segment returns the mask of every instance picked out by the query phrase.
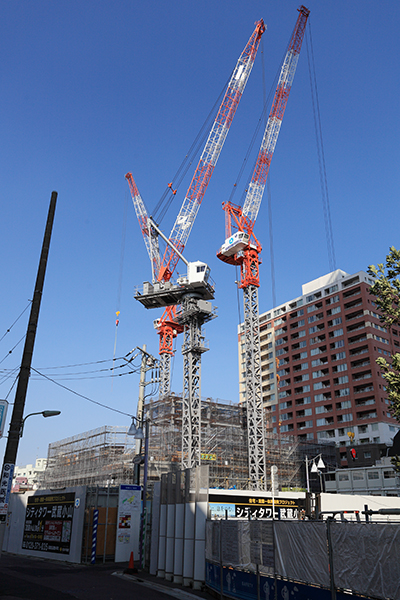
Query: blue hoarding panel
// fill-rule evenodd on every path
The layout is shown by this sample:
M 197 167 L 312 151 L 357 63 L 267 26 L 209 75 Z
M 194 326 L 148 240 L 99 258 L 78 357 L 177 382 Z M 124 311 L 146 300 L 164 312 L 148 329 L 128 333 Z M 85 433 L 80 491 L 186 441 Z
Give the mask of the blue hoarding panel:
M 257 600 L 257 574 L 246 572 L 224 567 L 223 570 L 223 593 L 228 597 L 241 600 Z M 277 598 L 285 600 L 331 600 L 331 594 L 330 590 L 284 580 L 276 579 L 277 591 Z M 206 585 L 211 588 L 219 592 L 221 588 L 221 576 L 220 565 L 206 561 Z M 274 577 L 259 576 L 260 593 L 260 600 L 275 600 L 275 581 Z M 361 596 L 346 594 L 336 591 L 336 600 L 350 600 L 362 600 Z

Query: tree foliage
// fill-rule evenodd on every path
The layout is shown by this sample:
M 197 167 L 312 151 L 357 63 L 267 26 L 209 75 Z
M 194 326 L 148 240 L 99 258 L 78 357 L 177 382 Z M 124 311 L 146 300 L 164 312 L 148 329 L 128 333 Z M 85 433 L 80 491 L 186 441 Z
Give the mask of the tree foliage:
M 390 330 L 393 325 L 400 325 L 400 251 L 392 246 L 386 257 L 386 264 L 370 265 L 367 272 L 376 279 L 369 292 L 374 295 L 376 304 L 381 313 L 380 321 Z M 382 376 L 386 381 L 386 387 L 390 404 L 390 410 L 395 418 L 400 421 L 400 354 L 396 353 L 391 356 L 390 362 L 380 356 L 376 361 L 381 370 Z

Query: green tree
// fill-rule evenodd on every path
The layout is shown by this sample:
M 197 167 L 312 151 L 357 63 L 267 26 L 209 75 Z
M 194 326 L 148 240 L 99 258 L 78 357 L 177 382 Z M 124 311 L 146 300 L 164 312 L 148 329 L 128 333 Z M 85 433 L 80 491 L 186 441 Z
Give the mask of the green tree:
M 376 304 L 381 312 L 380 321 L 390 330 L 393 325 L 400 325 L 400 251 L 392 246 L 389 253 L 386 257 L 386 264 L 370 265 L 367 272 L 376 279 L 369 292 L 374 295 Z M 381 370 L 382 376 L 386 382 L 386 388 L 390 405 L 390 410 L 394 417 L 400 421 L 400 354 L 396 353 L 391 356 L 390 362 L 380 356 L 376 361 Z

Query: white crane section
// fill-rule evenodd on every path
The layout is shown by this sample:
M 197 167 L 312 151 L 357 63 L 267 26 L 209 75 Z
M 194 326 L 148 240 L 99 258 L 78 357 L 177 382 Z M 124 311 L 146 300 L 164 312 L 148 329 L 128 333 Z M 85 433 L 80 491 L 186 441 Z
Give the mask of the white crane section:
M 159 271 L 161 266 L 161 262 L 159 246 L 158 235 L 154 228 L 152 227 L 152 223 L 148 216 L 146 208 L 132 175 L 132 173 L 127 173 L 125 177 L 128 182 L 135 211 L 143 236 L 146 248 L 150 259 L 152 271 L 152 281 L 154 282 L 155 278 Z
M 283 114 L 280 109 L 283 98 L 289 94 L 293 81 L 300 53 L 289 50 L 286 55 L 282 66 L 277 88 L 278 93 L 275 98 L 275 102 L 270 114 L 264 134 L 260 150 L 258 163 L 246 196 L 242 211 L 243 216 L 247 217 L 252 224 L 256 221 L 264 192 L 266 180 L 262 175 L 255 180 L 255 177 L 263 167 L 268 171 L 269 165 L 273 155 L 280 130 L 282 122 Z

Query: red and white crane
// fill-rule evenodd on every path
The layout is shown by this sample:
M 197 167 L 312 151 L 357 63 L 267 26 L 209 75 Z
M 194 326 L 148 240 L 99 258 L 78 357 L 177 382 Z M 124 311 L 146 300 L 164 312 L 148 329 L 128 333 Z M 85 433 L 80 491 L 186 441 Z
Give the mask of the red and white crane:
M 127 173 L 126 178 L 129 185 L 134 206 L 151 263 L 152 273 L 152 282 L 169 282 L 185 246 L 225 140 L 254 63 L 261 37 L 265 30 L 264 21 L 260 20 L 256 25 L 255 29 L 238 60 L 202 154 L 188 190 L 169 237 L 171 245 L 167 244 L 162 259 L 160 253 L 158 233 L 149 217 L 145 206 L 131 173 Z M 169 366 L 170 358 L 173 354 L 173 340 L 177 333 L 181 332 L 182 328 L 175 320 L 176 309 L 174 304 L 168 306 L 166 301 L 167 307 L 162 317 L 155 323 L 160 336 L 160 346 L 162 382 L 160 388 L 161 396 L 170 391 L 170 370 Z M 168 184 L 173 194 L 172 184 Z
M 183 440 L 182 464 L 186 468 L 200 463 L 200 361 L 201 355 L 206 349 L 202 341 L 201 325 L 212 317 L 209 304 L 200 304 L 214 297 L 213 287 L 209 281 L 210 267 L 199 261 L 189 264 L 182 255 L 199 209 L 254 63 L 261 37 L 266 28 L 262 19 L 256 23 L 256 27 L 238 60 L 190 185 L 169 237 L 165 237 L 148 214 L 131 173 L 126 175 L 136 213 L 152 266 L 152 283 L 145 282 L 142 293 L 135 296 L 146 308 L 165 307 L 164 315 L 154 323 L 160 335 L 161 375 L 160 395 L 168 394 L 170 390 L 170 361 L 173 354 L 173 338 L 180 332 L 184 331 L 185 339 L 183 350 L 184 360 L 183 422 L 182 436 Z M 178 279 L 176 286 L 171 279 L 180 258 L 187 264 L 187 275 Z M 166 247 L 161 259 L 159 244 L 159 235 L 166 241 Z M 185 299 L 190 292 L 192 308 L 185 307 Z M 179 318 L 175 318 L 177 305 L 182 305 Z M 172 182 L 169 186 L 173 194 Z M 192 306 L 194 297 L 196 306 Z
M 260 285 L 259 272 L 261 245 L 254 233 L 254 228 L 264 191 L 267 178 L 298 61 L 307 21 L 310 11 L 301 5 L 295 27 L 285 56 L 271 109 L 253 174 L 246 196 L 243 208 L 236 206 L 229 202 L 222 204 L 225 211 L 225 229 L 226 241 L 217 253 L 218 258 L 227 263 L 240 266 L 240 280 L 239 287 L 244 291 L 244 322 L 243 333 L 245 340 L 245 375 L 249 464 L 249 478 L 254 489 L 265 489 L 267 480 L 265 455 L 263 407 L 261 381 L 261 369 L 258 290 Z

